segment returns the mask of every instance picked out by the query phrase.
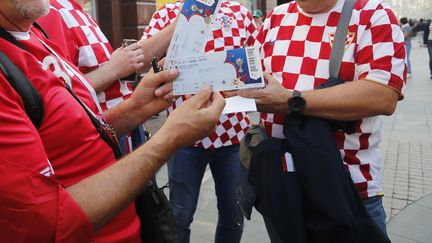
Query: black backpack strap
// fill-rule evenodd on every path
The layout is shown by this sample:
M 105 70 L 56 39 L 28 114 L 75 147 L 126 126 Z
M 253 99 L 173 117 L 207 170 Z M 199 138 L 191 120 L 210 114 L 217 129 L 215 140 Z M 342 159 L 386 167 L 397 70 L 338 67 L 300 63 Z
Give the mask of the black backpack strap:
M 23 101 L 26 113 L 36 128 L 37 129 L 41 126 L 44 116 L 44 107 L 42 99 L 40 95 L 29 80 L 22 72 L 5 54 L 0 51 L 0 67 L 4 74 L 6 78 L 12 86 L 20 96 Z M 0 27 L 0 37 L 15 45 L 24 50 L 26 49 L 19 41 L 7 31 L 3 28 Z M 38 24 L 35 22 L 32 24 L 44 34 L 46 38 L 50 38 L 49 37 L 45 30 Z
M 0 51 L 0 67 L 4 74 L 6 78 L 12 86 L 20 96 L 23 101 L 26 113 L 36 128 L 38 129 L 42 123 L 44 116 L 44 107 L 42 99 L 37 91 L 25 75 L 18 68 L 4 53 Z
M 0 27 L 0 38 L 2 38 L 15 45 L 25 50 L 25 47 L 13 36 L 7 31 L 3 28 Z

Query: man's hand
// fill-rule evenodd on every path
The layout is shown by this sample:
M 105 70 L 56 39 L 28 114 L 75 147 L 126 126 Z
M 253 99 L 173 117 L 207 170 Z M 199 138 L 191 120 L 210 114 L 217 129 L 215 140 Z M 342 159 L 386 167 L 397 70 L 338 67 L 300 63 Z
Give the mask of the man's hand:
M 141 80 L 131 97 L 131 101 L 133 102 L 135 107 L 134 112 L 138 112 L 141 113 L 141 116 L 146 119 L 168 108 L 172 103 L 170 102 L 174 97 L 172 91 L 172 82 L 178 75 L 178 70 L 172 69 L 173 70 L 163 71 L 155 74 L 151 72 L 147 73 Z
M 125 47 L 121 47 L 117 49 L 113 52 L 111 57 L 109 61 L 106 65 L 116 74 L 116 79 L 124 78 L 135 72 L 142 70 L 144 66 L 144 53 L 139 44 L 135 43 Z
M 108 123 L 111 124 L 116 131 L 117 136 L 121 136 L 143 123 L 149 118 L 158 113 L 168 108 L 171 104 L 170 100 L 173 98 L 172 93 L 172 82 L 178 75 L 178 70 L 174 69 L 168 71 L 164 71 L 154 74 L 149 73 L 144 76 L 132 94 L 131 97 L 118 105 L 104 112 L 104 116 Z
M 240 90 L 236 93 L 239 95 L 247 98 L 251 98 L 255 99 L 257 106 L 258 111 L 263 112 L 270 113 L 285 112 L 289 112 L 288 104 L 288 100 L 292 95 L 292 91 L 285 88 L 276 80 L 269 74 L 265 73 L 264 78 L 267 84 L 265 88 L 259 89 L 248 89 Z M 232 95 L 232 91 L 227 94 Z
M 126 77 L 131 74 L 142 69 L 144 64 L 143 65 L 144 56 L 143 52 L 138 44 L 133 44 L 126 47 L 122 47 L 114 51 L 109 61 L 97 69 L 87 73 L 86 74 L 89 80 L 91 81 L 96 92 L 99 93 L 103 91 L 111 84 L 117 80 L 121 78 Z
M 199 92 L 184 102 L 171 113 L 164 125 L 156 134 L 172 138 L 166 142 L 170 142 L 178 148 L 191 145 L 196 141 L 208 135 L 215 130 L 218 121 L 225 105 L 225 100 L 219 92 L 212 92 L 210 87 L 206 86 Z
M 178 148 L 188 145 L 214 131 L 217 122 L 225 104 L 223 97 L 218 93 L 212 93 L 210 88 L 206 87 L 194 96 L 180 105 L 170 116 L 162 128 L 147 142 L 134 151 L 106 169 L 89 177 L 85 178 L 77 183 L 67 188 L 68 192 L 72 197 L 80 206 L 95 229 L 102 226 L 134 200 L 144 187 L 157 171 Z M 176 74 L 169 75 L 167 71 L 153 75 L 153 79 L 163 80 L 167 80 L 176 76 Z M 147 79 L 147 83 L 154 84 Z

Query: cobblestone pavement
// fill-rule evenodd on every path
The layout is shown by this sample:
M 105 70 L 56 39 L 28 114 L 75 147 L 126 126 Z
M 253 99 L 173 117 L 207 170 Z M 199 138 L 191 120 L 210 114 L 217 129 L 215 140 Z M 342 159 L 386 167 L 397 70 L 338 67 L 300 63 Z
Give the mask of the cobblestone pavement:
M 432 192 L 432 138 L 431 134 L 432 126 L 432 81 L 429 75 L 427 49 L 418 46 L 419 40 L 415 40 L 411 55 L 411 60 L 413 68 L 413 77 L 408 80 L 405 91 L 405 99 L 399 103 L 395 114 L 389 117 L 383 117 L 384 127 L 383 140 L 381 144 L 381 151 L 384 163 L 383 172 L 383 184 L 385 196 L 383 202 L 389 221 L 410 204 Z M 214 184 L 208 169 L 203 180 L 199 202 L 192 228 L 191 243 L 213 242 L 214 233 L 217 219 L 216 199 L 214 193 Z M 256 211 L 250 221 L 246 221 L 242 242 L 269 242 L 262 219 Z M 166 118 L 162 112 L 160 116 L 147 122 L 146 127 L 152 132 L 156 131 Z M 158 178 L 160 185 L 168 180 L 165 166 L 158 174 Z M 394 239 L 394 242 L 408 242 Z
M 432 124 L 432 80 L 430 79 L 428 67 L 428 56 L 426 48 L 417 47 L 412 49 L 411 60 L 413 68 L 413 77 L 407 81 L 407 86 L 405 90 L 405 99 L 399 103 L 396 112 L 393 116 L 384 118 L 384 138 L 381 149 L 384 162 L 383 175 L 383 184 L 385 196 L 383 202 L 389 221 L 402 209 L 413 202 L 432 192 L 432 138 L 431 134 Z

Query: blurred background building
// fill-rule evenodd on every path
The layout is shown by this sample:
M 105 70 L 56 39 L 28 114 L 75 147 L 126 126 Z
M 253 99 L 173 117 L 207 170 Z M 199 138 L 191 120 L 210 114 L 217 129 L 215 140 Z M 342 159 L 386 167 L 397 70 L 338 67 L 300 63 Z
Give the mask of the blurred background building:
M 163 6 L 167 2 L 174 2 L 177 0 L 75 0 L 82 5 L 87 13 L 91 14 L 94 18 L 98 20 L 103 31 L 110 40 L 114 47 L 120 46 L 124 38 L 139 39 L 143 31 L 147 25 L 157 7 Z M 398 18 L 403 16 L 408 18 L 417 19 L 423 18 L 428 19 L 432 18 L 432 0 L 388 0 Z M 265 14 L 276 6 L 291 0 L 233 0 L 239 2 L 250 9 L 261 9 Z
M 425 19 L 429 19 L 432 18 L 432 1 L 430 0 L 389 0 L 390 5 L 391 5 L 393 10 L 398 17 L 398 18 L 403 17 L 411 18 L 413 19 L 417 19 L 417 20 L 421 18 Z

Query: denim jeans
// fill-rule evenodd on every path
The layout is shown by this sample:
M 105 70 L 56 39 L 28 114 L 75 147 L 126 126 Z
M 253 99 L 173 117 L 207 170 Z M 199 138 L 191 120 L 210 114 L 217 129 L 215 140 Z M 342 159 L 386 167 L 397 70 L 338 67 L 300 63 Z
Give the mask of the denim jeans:
M 432 41 L 429 41 L 427 45 L 429 56 L 429 64 L 431 79 L 432 77 Z
M 410 54 L 412 47 L 411 40 L 409 40 L 405 42 L 406 50 L 407 54 L 406 52 L 407 66 L 407 71 L 409 74 L 413 74 L 412 73 L 410 58 Z
M 366 208 L 370 215 L 375 221 L 379 228 L 383 230 L 383 231 L 387 236 L 386 227 L 386 216 L 382 203 L 382 196 L 376 196 L 363 200 L 363 202 Z
M 207 164 L 209 164 L 215 184 L 215 189 L 217 198 L 218 218 L 215 239 L 216 243 L 239 243 L 243 232 L 243 218 L 238 206 L 235 191 L 236 179 L 239 173 L 240 168 L 239 151 L 239 145 L 232 145 L 215 149 L 189 148 L 185 148 L 178 150 L 168 164 L 168 169 L 170 189 L 170 202 L 179 228 L 180 238 L 182 243 L 186 243 L 190 241 L 190 228 L 197 205 L 202 180 Z

